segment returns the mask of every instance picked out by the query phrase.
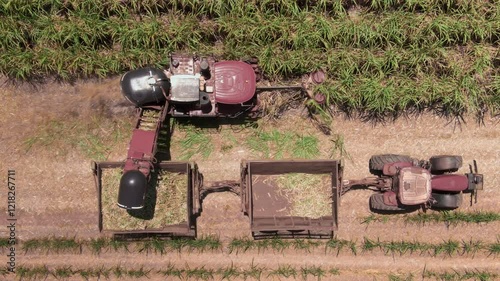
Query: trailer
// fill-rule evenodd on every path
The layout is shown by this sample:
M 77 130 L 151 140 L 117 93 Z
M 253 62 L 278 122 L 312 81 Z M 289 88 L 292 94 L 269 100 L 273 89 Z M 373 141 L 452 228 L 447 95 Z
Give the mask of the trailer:
M 242 211 L 249 217 L 251 230 L 253 238 L 283 237 L 332 238 L 338 227 L 338 210 L 340 203 L 340 195 L 342 180 L 343 168 L 341 161 L 331 160 L 291 161 L 243 161 L 241 168 L 241 191 Z M 280 177 L 295 176 L 299 179 L 285 182 L 294 186 L 280 187 Z M 315 201 L 308 203 L 303 193 L 313 194 Z M 305 188 L 300 185 L 299 180 L 312 185 Z M 324 176 L 326 180 L 315 180 L 319 176 Z M 303 203 L 297 210 L 296 204 Z M 307 177 L 317 177 L 308 181 Z M 282 190 L 288 188 L 288 192 Z M 291 198 L 287 195 L 292 193 Z
M 154 237 L 162 238 L 167 237 L 177 237 L 196 238 L 196 219 L 201 211 L 201 187 L 203 183 L 203 177 L 196 164 L 187 162 L 162 162 L 155 165 L 152 175 L 152 179 L 149 183 L 148 192 L 141 190 L 126 194 L 116 194 L 118 187 L 103 183 L 103 173 L 113 170 L 117 172 L 120 179 L 125 162 L 92 162 L 92 168 L 96 185 L 98 204 L 98 225 L 99 231 L 106 235 L 110 235 L 115 238 L 133 239 L 137 238 Z M 163 209 L 159 202 L 168 198 L 162 198 L 161 194 L 172 194 L 172 188 L 160 189 L 158 176 L 163 172 L 167 172 L 178 176 L 182 184 L 177 188 L 184 195 L 172 209 Z M 128 210 L 121 207 L 116 199 L 120 196 L 122 200 L 147 202 L 142 208 Z M 176 221 L 173 223 L 164 218 L 153 224 L 149 223 L 156 217 L 161 217 L 164 212 L 174 213 Z M 142 184 L 135 187 L 141 188 Z M 156 194 L 153 196 L 147 195 Z
M 100 232 L 111 235 L 115 238 L 134 239 L 154 236 L 159 238 L 174 237 L 196 238 L 196 219 L 201 213 L 203 200 L 209 193 L 220 192 L 232 192 L 241 197 L 242 212 L 250 218 L 250 228 L 254 238 L 281 237 L 331 238 L 338 227 L 338 211 L 340 200 L 343 167 L 340 161 L 332 160 L 274 161 L 243 161 L 241 165 L 241 181 L 229 181 L 225 180 L 205 183 L 196 163 L 180 162 L 161 162 L 153 166 L 152 179 L 146 191 L 141 190 L 142 184 L 134 185 L 139 191 L 121 194 L 116 181 L 109 183 L 103 182 L 104 173 L 108 170 L 115 170 L 119 172 L 118 177 L 123 180 L 121 169 L 125 166 L 126 162 L 93 162 L 92 167 L 97 189 L 99 214 L 98 223 Z M 171 185 L 161 193 L 157 175 L 165 171 L 182 175 L 185 179 L 184 184 L 181 188 L 186 192 L 185 207 L 177 205 L 177 209 L 183 210 L 181 221 L 173 224 L 167 223 L 152 227 L 150 222 L 153 218 L 171 210 L 161 208 L 158 204 L 147 204 L 151 199 L 160 202 L 165 199 L 159 196 L 164 193 L 170 194 L 175 191 Z M 295 195 L 300 196 L 307 192 L 321 195 L 322 206 L 314 214 L 309 211 L 316 206 L 317 202 L 307 208 L 309 213 L 294 214 L 293 206 L 296 201 L 280 191 L 279 181 L 275 181 L 277 177 L 285 178 L 291 175 L 301 179 L 309 177 L 323 177 L 324 180 L 316 181 L 317 185 L 312 186 L 307 190 L 298 189 Z M 124 201 L 146 202 L 140 209 L 124 209 L 119 205 Z M 127 228 L 127 221 L 139 221 L 131 228 Z M 108 215 L 110 209 L 121 214 L 113 216 Z M 120 227 L 109 227 L 108 221 L 120 225 Z M 148 212 L 154 215 L 147 217 L 137 215 Z M 122 200 L 112 200 L 117 197 Z

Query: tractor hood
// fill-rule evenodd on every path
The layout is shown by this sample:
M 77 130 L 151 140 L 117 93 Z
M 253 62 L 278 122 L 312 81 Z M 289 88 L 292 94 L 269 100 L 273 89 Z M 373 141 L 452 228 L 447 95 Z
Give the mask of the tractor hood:
M 425 169 L 418 167 L 405 167 L 400 170 L 399 177 L 399 182 L 398 193 L 401 203 L 405 205 L 416 205 L 424 203 L 428 201 L 430 197 L 431 191 L 431 175 L 429 171 Z

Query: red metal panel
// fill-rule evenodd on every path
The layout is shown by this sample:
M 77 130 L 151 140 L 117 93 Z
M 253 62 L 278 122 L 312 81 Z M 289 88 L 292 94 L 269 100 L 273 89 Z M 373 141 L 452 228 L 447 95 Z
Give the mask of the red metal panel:
M 155 131 L 147 131 L 138 129 L 134 129 L 133 133 L 129 148 L 128 156 L 131 157 L 134 153 L 139 152 L 145 155 L 150 155 L 153 153 L 155 137 L 156 133 Z
M 432 190 L 444 191 L 457 192 L 467 189 L 468 185 L 468 180 L 466 176 L 453 174 L 446 175 L 442 175 L 434 176 L 431 181 Z
M 141 170 L 146 176 L 149 174 L 149 170 L 148 163 L 146 159 L 151 159 L 154 155 L 156 131 L 147 131 L 139 129 L 134 129 L 130 143 L 126 163 L 124 168 L 124 172 L 130 170 L 139 169 L 143 166 Z M 142 160 L 137 163 L 134 161 L 129 161 L 133 159 Z M 148 167 L 148 170 L 143 168 Z
M 239 61 L 226 61 L 215 63 L 215 77 L 214 94 L 216 102 L 227 104 L 240 104 L 249 101 L 255 95 L 256 85 L 256 78 L 254 70 L 249 64 Z

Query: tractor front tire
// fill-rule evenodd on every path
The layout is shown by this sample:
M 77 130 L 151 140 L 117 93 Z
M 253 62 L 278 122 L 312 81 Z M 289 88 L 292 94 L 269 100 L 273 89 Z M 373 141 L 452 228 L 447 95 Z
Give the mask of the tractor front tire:
M 411 162 L 413 161 L 411 157 L 405 155 L 389 154 L 384 154 L 380 155 L 372 155 L 369 161 L 369 169 L 371 174 L 379 176 L 383 174 L 383 168 L 385 164 L 387 164 L 399 162 Z
M 453 155 L 438 155 L 440 156 L 435 156 L 431 157 L 429 161 L 431 166 L 431 173 L 436 175 L 443 174 L 447 172 L 456 172 L 462 165 L 463 161 L 461 156 Z
M 463 194 L 461 193 L 436 193 L 432 192 L 431 196 L 436 202 L 431 205 L 431 208 L 436 209 L 447 209 L 449 210 L 458 208 L 462 203 L 463 199 Z

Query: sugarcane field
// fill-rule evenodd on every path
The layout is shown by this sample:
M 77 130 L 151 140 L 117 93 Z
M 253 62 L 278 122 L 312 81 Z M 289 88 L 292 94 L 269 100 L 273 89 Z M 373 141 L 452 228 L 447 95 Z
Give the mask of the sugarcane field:
M 500 280 L 500 1 L 384 0 L 361 1 L 331 0 L 288 1 L 232 0 L 187 1 L 113 0 L 24 1 L 15 0 L 0 4 L 0 171 L 3 179 L 0 209 L 0 280 L 480 280 Z

